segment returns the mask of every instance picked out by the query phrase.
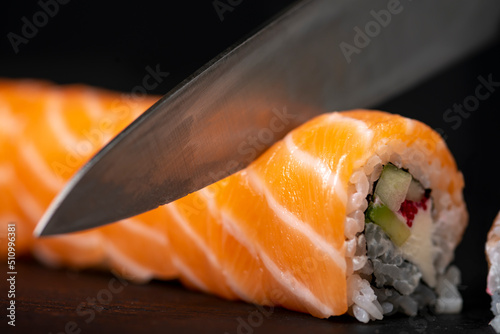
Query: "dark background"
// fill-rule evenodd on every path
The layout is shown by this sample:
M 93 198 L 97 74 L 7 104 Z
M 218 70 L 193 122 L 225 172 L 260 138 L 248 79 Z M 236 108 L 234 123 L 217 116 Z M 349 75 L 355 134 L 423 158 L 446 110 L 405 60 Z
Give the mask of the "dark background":
M 166 6 L 139 1 L 132 4 L 73 1 L 59 6 L 57 14 L 15 53 L 6 36 L 10 32 L 21 35 L 22 17 L 32 18 L 41 8 L 37 3 L 12 2 L 2 4 L 0 14 L 0 76 L 16 78 L 42 78 L 62 84 L 83 83 L 128 92 L 141 81 L 145 74 L 145 67 L 160 64 L 161 70 L 171 73 L 152 93 L 164 94 L 222 51 L 251 33 L 293 1 L 244 0 L 225 14 L 222 22 L 210 1 L 176 1 Z M 456 253 L 456 263 L 462 271 L 463 280 L 461 289 L 464 299 L 464 310 L 461 315 L 446 316 L 396 317 L 369 325 L 361 325 L 347 317 L 322 320 L 284 310 L 277 310 L 257 328 L 251 328 L 255 332 L 273 332 L 281 328 L 299 332 L 372 331 L 426 332 L 467 330 L 488 331 L 487 323 L 491 316 L 488 310 L 489 298 L 485 291 L 487 267 L 484 252 L 486 234 L 500 206 L 499 150 L 500 136 L 500 87 L 455 129 L 443 117 L 444 112 L 474 93 L 480 75 L 486 79 L 491 73 L 493 81 L 500 82 L 500 38 L 496 39 L 404 92 L 377 106 L 359 106 L 378 108 L 420 120 L 443 131 L 448 145 L 465 177 L 465 197 L 470 215 L 470 222 L 463 240 Z M 83 331 L 141 329 L 164 330 L 168 329 L 235 333 L 239 327 L 238 317 L 246 319 L 256 308 L 252 305 L 222 301 L 215 297 L 189 292 L 175 283 L 155 282 L 146 286 L 129 286 L 88 325 L 74 313 L 78 303 L 105 287 L 111 276 L 93 272 L 77 273 L 45 269 L 27 259 L 20 266 L 18 278 L 18 329 L 60 332 L 68 320 L 75 320 Z M 0 328 L 6 323 L 3 319 Z
M 32 77 L 49 79 L 61 84 L 80 82 L 127 92 L 141 82 L 145 74 L 145 67 L 160 64 L 161 69 L 170 73 L 169 78 L 150 93 L 163 94 L 227 48 L 254 32 L 268 20 L 294 1 L 288 0 L 265 1 L 261 0 L 230 0 L 234 3 L 241 2 L 236 6 L 231 6 L 232 11 L 225 11 L 222 22 L 211 1 L 169 1 L 167 6 L 165 1 L 144 1 L 105 3 L 93 0 L 89 1 L 73 0 L 59 6 L 58 13 L 48 21 L 28 43 L 19 45 L 19 53 L 15 53 L 6 35 L 11 32 L 21 35 L 24 16 L 32 23 L 34 14 L 42 9 L 37 2 L 13 1 L 3 4 L 0 14 L 0 70 L 3 77 Z

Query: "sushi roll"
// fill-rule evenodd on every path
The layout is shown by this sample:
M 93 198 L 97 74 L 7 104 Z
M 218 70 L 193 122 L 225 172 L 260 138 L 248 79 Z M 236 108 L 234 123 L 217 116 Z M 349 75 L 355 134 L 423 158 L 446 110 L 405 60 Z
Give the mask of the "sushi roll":
M 414 316 L 421 308 L 432 307 L 437 313 L 455 313 L 461 310 L 462 300 L 456 287 L 460 279 L 460 271 L 451 264 L 455 248 L 460 241 L 468 220 L 468 216 L 462 193 L 463 178 L 443 140 L 434 130 L 417 121 L 380 111 L 354 110 L 324 114 L 299 127 L 275 144 L 245 169 L 190 195 L 137 217 L 84 232 L 27 241 L 28 247 L 39 260 L 51 266 L 90 267 L 105 267 L 135 281 L 146 281 L 152 278 L 180 280 L 188 287 L 230 299 L 237 299 L 261 305 L 280 306 L 322 318 L 349 313 L 363 323 L 399 312 Z M 39 128 L 47 116 L 47 103 L 38 103 L 44 111 L 29 109 L 39 121 L 32 121 L 25 110 L 11 110 L 9 122 L 24 122 L 38 131 L 17 131 L 0 137 L 0 146 L 12 142 L 31 143 L 37 165 L 27 169 L 18 158 L 23 156 L 23 146 L 12 147 L 10 156 L 0 156 L 0 164 L 10 170 L 11 176 L 2 178 L 8 193 L 15 193 L 8 207 L 1 207 L 0 217 L 8 217 L 29 232 L 61 186 L 62 181 L 48 189 L 39 175 L 39 170 L 54 178 L 61 177 L 46 161 L 63 161 L 67 152 L 51 148 L 71 148 L 74 144 L 60 134 L 71 132 L 72 108 L 68 100 L 67 110 L 57 109 L 68 121 L 47 129 Z M 66 90 L 51 85 L 43 95 L 26 94 L 20 87 L 7 93 L 0 91 L 0 97 L 5 105 L 24 99 L 42 99 L 53 90 L 59 91 L 61 100 L 66 98 Z M 102 101 L 114 99 L 113 93 L 90 90 L 93 101 L 87 114 L 106 116 L 110 112 Z M 92 131 L 95 122 L 78 122 L 78 134 Z M 20 184 L 26 191 L 21 194 L 16 189 Z M 88 90 L 85 96 L 77 96 L 82 101 L 90 95 Z
M 500 331 L 500 212 L 496 217 L 487 236 L 487 240 L 485 249 L 487 261 L 489 266 L 487 281 L 487 291 L 492 297 L 491 310 L 495 317 L 494 317 L 490 323 L 498 334 Z

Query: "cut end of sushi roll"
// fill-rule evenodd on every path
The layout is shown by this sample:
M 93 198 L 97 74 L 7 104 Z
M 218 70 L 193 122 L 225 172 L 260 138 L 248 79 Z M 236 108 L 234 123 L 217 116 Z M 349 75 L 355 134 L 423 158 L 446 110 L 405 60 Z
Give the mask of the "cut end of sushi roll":
M 487 292 L 492 296 L 491 307 L 491 311 L 495 316 L 490 323 L 497 333 L 500 333 L 500 212 L 496 217 L 487 237 L 486 247 L 485 248 L 487 260 L 489 267 L 487 282 Z
M 459 313 L 462 307 L 462 299 L 457 287 L 460 282 L 460 270 L 451 264 L 453 252 L 461 239 L 468 217 L 460 186 L 450 192 L 453 177 L 452 172 L 430 155 L 422 152 L 423 146 L 406 144 L 396 140 L 380 145 L 375 153 L 359 165 L 350 178 L 346 219 L 345 224 L 348 302 L 349 308 L 348 312 L 362 322 L 381 319 L 385 316 L 400 312 L 413 317 L 421 310 L 428 307 L 435 313 Z M 455 170 L 457 177 L 461 180 L 461 173 Z

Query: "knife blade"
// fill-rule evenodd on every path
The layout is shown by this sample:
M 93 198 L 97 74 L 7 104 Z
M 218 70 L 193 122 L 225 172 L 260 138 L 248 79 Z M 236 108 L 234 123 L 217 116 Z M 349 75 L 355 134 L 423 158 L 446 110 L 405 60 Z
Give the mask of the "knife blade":
M 295 127 L 318 114 L 326 111 L 370 106 L 406 88 L 490 39 L 493 35 L 498 17 L 498 6 L 495 1 L 485 1 L 480 5 L 466 0 L 436 2 L 429 0 L 415 2 L 306 0 L 298 3 L 251 37 L 217 57 L 194 75 L 169 92 L 124 130 L 82 167 L 54 200 L 36 227 L 35 234 L 39 236 L 71 232 L 99 226 L 139 214 L 175 200 L 223 178 L 245 167 L 268 147 Z

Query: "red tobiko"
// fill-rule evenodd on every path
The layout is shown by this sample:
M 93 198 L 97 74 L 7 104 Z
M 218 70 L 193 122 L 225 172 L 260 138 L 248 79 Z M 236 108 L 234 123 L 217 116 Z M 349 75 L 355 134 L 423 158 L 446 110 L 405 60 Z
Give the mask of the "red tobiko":
M 428 196 L 423 196 L 423 198 L 418 202 L 413 201 L 409 200 L 405 200 L 401 205 L 399 212 L 402 216 L 406 218 L 406 222 L 408 226 L 408 227 L 412 227 L 414 218 L 420 208 L 424 209 L 422 210 L 427 210 L 427 202 L 429 198 Z

